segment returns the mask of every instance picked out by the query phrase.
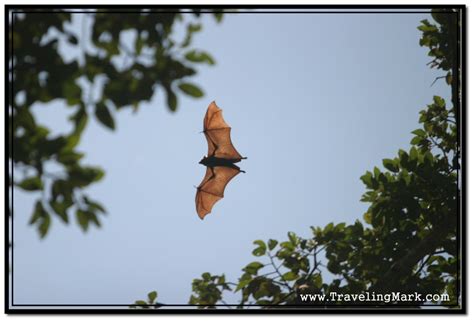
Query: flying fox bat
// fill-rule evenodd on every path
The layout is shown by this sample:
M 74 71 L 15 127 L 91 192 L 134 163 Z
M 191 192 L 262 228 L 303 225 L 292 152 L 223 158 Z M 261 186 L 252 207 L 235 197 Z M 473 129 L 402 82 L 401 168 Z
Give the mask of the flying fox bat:
M 215 203 L 224 197 L 224 190 L 229 181 L 242 171 L 235 163 L 239 162 L 247 157 L 242 157 L 235 148 L 232 143 L 230 136 L 231 128 L 224 120 L 222 115 L 222 111 L 216 104 L 214 100 L 208 107 L 204 120 L 203 132 L 205 135 L 208 145 L 208 155 L 204 157 L 199 163 L 207 167 L 205 176 L 201 183 L 197 188 L 195 200 L 197 213 L 201 219 L 210 213 Z

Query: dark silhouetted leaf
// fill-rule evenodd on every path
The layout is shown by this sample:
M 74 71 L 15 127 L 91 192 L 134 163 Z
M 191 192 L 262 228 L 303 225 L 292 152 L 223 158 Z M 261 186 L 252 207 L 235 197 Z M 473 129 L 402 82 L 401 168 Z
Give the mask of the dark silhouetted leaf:
M 99 121 L 104 125 L 110 129 L 114 130 L 115 128 L 115 123 L 114 119 L 111 114 L 108 107 L 103 102 L 99 102 L 96 106 L 95 113 L 96 116 Z
M 168 108 L 172 111 L 176 111 L 177 107 L 177 98 L 174 92 L 169 88 L 167 88 L 166 91 Z

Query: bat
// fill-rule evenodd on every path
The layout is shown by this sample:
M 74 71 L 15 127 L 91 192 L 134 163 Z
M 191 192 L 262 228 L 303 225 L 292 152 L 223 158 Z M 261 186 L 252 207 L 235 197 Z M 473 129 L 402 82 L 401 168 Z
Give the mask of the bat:
M 224 191 L 227 184 L 237 175 L 241 172 L 246 173 L 234 164 L 246 158 L 241 156 L 232 143 L 230 136 L 231 128 L 224 120 L 221 109 L 216 104 L 214 100 L 209 106 L 204 118 L 203 132 L 206 138 L 208 146 L 208 152 L 199 163 L 207 167 L 205 177 L 197 188 L 195 200 L 197 214 L 202 219 L 210 213 L 215 203 L 224 197 Z

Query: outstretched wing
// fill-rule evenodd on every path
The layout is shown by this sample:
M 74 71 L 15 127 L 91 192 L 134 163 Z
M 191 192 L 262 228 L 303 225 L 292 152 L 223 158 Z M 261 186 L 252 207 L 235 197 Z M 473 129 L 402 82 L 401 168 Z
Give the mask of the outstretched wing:
M 217 107 L 216 103 L 213 101 L 209 106 L 204 119 L 204 132 L 208 145 L 208 156 L 213 156 L 225 159 L 242 159 L 242 157 L 235 148 L 232 143 L 230 135 L 231 129 L 229 125 L 224 121 L 221 109 Z
M 217 166 L 215 168 L 207 167 L 206 173 L 204 178 L 200 185 L 198 186 L 195 199 L 196 205 L 196 210 L 200 218 L 202 219 L 211 212 L 215 203 L 224 197 L 224 190 L 229 181 L 237 175 L 240 171 L 237 166 L 234 168 Z

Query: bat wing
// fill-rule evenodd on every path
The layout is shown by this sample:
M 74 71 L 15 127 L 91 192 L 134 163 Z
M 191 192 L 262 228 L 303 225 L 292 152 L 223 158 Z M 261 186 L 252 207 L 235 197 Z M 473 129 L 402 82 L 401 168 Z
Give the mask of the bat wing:
M 200 218 L 202 219 L 211 212 L 215 203 L 224 197 L 224 191 L 226 186 L 232 178 L 234 178 L 240 171 L 237 167 L 233 168 L 229 167 L 216 166 L 215 168 L 207 167 L 206 173 L 204 178 L 200 185 L 198 186 L 195 199 L 197 212 Z
M 235 148 L 232 143 L 230 135 L 231 127 L 227 124 L 223 118 L 221 109 L 217 107 L 214 100 L 209 106 L 204 119 L 204 131 L 208 145 L 208 156 L 213 156 L 225 159 L 242 159 L 242 157 Z

